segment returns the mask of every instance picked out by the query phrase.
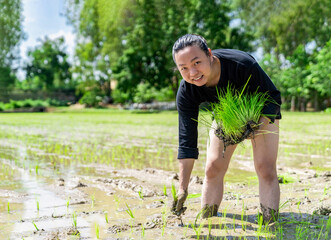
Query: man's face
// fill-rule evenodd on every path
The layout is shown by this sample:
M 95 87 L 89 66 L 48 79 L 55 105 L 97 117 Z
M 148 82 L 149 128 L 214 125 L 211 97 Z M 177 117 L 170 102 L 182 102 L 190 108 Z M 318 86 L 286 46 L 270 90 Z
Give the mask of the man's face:
M 179 51 L 175 54 L 175 58 L 176 64 L 184 80 L 189 83 L 193 84 L 197 86 L 201 86 L 205 85 L 209 82 L 209 78 L 211 75 L 211 65 L 212 55 L 208 56 L 207 57 L 206 53 L 197 46 L 193 45 L 194 46 L 189 46 Z

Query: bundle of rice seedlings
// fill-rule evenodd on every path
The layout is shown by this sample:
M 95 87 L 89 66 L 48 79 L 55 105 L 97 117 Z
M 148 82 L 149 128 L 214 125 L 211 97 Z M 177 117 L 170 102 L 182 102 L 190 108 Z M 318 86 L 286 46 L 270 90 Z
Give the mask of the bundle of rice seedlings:
M 255 91 L 254 93 L 243 93 L 250 79 L 250 76 L 243 89 L 238 91 L 230 86 L 229 85 L 225 91 L 218 92 L 218 102 L 211 104 L 211 111 L 209 111 L 216 123 L 215 134 L 218 138 L 224 142 L 224 153 L 227 146 L 237 144 L 248 138 L 254 138 L 254 133 L 258 130 L 260 117 L 263 116 L 262 110 L 267 101 L 270 101 L 268 94 Z

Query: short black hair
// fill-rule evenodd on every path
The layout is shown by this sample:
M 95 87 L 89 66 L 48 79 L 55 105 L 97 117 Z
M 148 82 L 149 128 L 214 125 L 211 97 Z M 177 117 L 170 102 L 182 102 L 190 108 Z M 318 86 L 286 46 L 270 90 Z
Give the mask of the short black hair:
M 195 45 L 197 46 L 208 56 L 210 55 L 209 52 L 206 40 L 201 36 L 200 35 L 192 34 L 188 34 L 181 36 L 174 44 L 172 50 L 172 54 L 174 62 L 176 63 L 175 58 L 175 54 L 186 47 Z

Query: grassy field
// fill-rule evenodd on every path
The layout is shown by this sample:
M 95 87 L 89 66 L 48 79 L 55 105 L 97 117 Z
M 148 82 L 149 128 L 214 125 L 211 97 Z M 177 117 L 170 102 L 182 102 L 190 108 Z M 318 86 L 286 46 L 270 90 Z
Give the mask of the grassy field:
M 150 113 L 113 110 L 75 110 L 60 109 L 50 113 L 18 113 L 0 114 L 0 190 L 0 233 L 0 237 L 17 239 L 14 237 L 29 239 L 33 231 L 38 231 L 41 240 L 44 236 L 38 230 L 38 220 L 42 223 L 39 208 L 44 210 L 44 216 L 54 215 L 55 204 L 45 207 L 47 201 L 42 196 L 52 196 L 52 192 L 44 186 L 50 186 L 63 177 L 66 181 L 75 175 L 89 184 L 101 177 L 109 177 L 110 171 L 118 177 L 118 172 L 139 171 L 146 169 L 162 170 L 171 174 L 177 172 L 177 112 Z M 322 174 L 331 169 L 331 114 L 319 113 L 291 113 L 285 112 L 280 123 L 280 144 L 278 164 L 281 175 L 300 186 L 299 175 L 290 175 L 294 168 L 296 172 Z M 226 180 L 232 186 L 243 185 L 256 186 L 257 182 L 253 167 L 251 146 L 248 141 L 237 148 L 230 165 Z M 83 219 L 82 214 L 87 205 L 69 208 L 68 194 L 64 193 L 58 197 L 60 212 L 67 208 L 70 217 L 58 224 L 75 226 L 76 210 L 78 213 L 78 219 Z M 103 217 L 106 212 L 101 205 L 118 203 L 121 190 L 115 190 L 111 199 L 98 201 L 93 199 L 106 199 L 103 194 L 92 187 L 85 191 L 89 205 L 97 202 Z M 207 128 L 199 126 L 199 146 L 200 156 L 195 165 L 193 175 L 203 178 L 206 153 Z M 110 226 L 89 223 L 86 236 L 99 236 L 108 237 L 107 232 L 101 230 Z M 288 239 L 306 239 L 306 232 L 312 229 L 306 224 L 298 224 L 299 228 L 287 232 L 294 236 Z M 329 232 L 331 221 L 329 217 L 329 224 L 314 225 L 314 239 L 323 239 Z M 242 233 L 243 239 L 251 237 L 255 239 L 268 236 L 268 232 L 263 234 L 258 232 L 258 226 L 250 235 Z M 133 200 L 126 200 L 134 206 L 142 204 L 143 195 L 141 189 Z M 159 229 L 166 240 L 170 238 L 172 228 L 160 225 Z M 161 191 L 170 191 L 171 179 L 166 184 L 155 183 Z M 330 195 L 330 183 L 325 182 L 321 191 L 326 197 Z M 139 232 L 141 236 L 143 229 L 140 225 L 134 226 L 131 221 L 131 230 L 120 236 L 132 235 L 132 229 L 140 228 Z M 273 238 L 281 239 L 282 232 L 268 230 Z M 179 232 L 192 231 L 195 239 L 199 235 L 195 226 Z M 220 236 L 238 236 L 232 231 L 221 231 Z M 122 205 L 125 213 L 130 213 L 130 205 Z M 199 192 L 192 199 L 192 206 L 197 203 Z M 114 208 L 106 211 L 121 212 Z M 132 174 L 125 179 L 135 179 Z M 56 222 L 55 218 L 50 217 L 49 221 Z M 21 219 L 27 219 L 22 227 Z M 122 215 L 113 221 L 125 218 Z M 79 232 L 84 236 L 84 227 Z M 151 236 L 160 234 L 150 232 Z M 165 228 L 169 235 L 164 233 Z M 124 199 L 130 199 L 127 195 Z M 22 194 L 30 197 L 25 198 Z

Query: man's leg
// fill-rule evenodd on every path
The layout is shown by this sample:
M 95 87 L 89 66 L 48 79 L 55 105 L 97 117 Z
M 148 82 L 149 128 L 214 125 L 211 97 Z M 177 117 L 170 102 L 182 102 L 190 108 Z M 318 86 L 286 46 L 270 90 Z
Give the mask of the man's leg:
M 259 195 L 261 207 L 262 215 L 263 213 L 264 222 L 271 222 L 275 220 L 275 216 L 277 219 L 280 197 L 280 192 L 277 174 L 276 162 L 277 158 L 279 139 L 279 122 L 277 119 L 274 124 L 269 124 L 269 121 L 265 118 L 261 118 L 260 123 L 262 123 L 256 136 L 251 140 L 252 142 L 254 158 L 254 164 L 259 181 Z
M 203 217 L 213 216 L 217 211 L 222 199 L 223 195 L 223 189 L 224 185 L 223 181 L 226 172 L 232 155 L 237 145 L 228 146 L 223 157 L 223 142 L 214 134 L 214 130 L 211 128 L 209 135 L 209 143 L 207 146 L 207 159 L 205 171 L 205 176 L 203 184 L 202 193 L 202 197 L 201 204 L 203 211 L 206 210 L 205 214 L 203 214 Z M 211 214 L 207 212 L 211 210 Z

